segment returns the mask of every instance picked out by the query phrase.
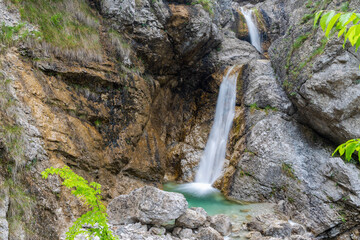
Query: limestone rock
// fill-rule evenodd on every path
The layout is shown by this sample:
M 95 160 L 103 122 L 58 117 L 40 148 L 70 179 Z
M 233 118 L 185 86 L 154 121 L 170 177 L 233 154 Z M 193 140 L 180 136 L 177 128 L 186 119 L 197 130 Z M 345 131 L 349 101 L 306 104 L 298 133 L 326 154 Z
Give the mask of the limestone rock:
M 187 202 L 182 194 L 166 192 L 153 187 L 147 186 L 136 190 L 127 195 L 120 195 L 109 203 L 108 208 L 109 222 L 113 225 L 140 222 L 144 224 L 162 224 L 176 219 L 186 211 L 187 207 Z
M 310 228 L 317 235 L 324 233 L 324 237 L 332 237 L 336 235 L 349 225 L 340 223 L 336 209 L 343 209 L 348 219 L 354 219 L 358 211 L 348 211 L 338 201 L 345 201 L 348 206 L 358 206 L 360 198 L 359 178 L 357 177 L 360 172 L 357 168 L 350 164 L 345 164 L 340 158 L 331 158 L 331 154 L 334 148 L 310 129 L 300 124 L 290 116 L 291 104 L 285 95 L 274 75 L 268 62 L 261 60 L 249 64 L 249 70 L 244 72 L 244 83 L 243 96 L 245 100 L 262 102 L 271 106 L 276 106 L 277 110 L 267 110 L 262 107 L 249 107 L 243 117 L 244 127 L 239 129 L 240 133 L 235 133 L 246 137 L 237 139 L 229 148 L 243 146 L 244 153 L 234 151 L 230 159 L 236 159 L 237 168 L 229 187 L 229 196 L 243 201 L 263 201 L 260 199 L 268 199 L 272 201 L 279 201 L 285 199 L 284 210 L 294 221 L 301 222 L 306 228 Z M 273 87 L 274 91 L 268 92 L 256 82 L 264 78 L 263 84 L 269 84 L 268 89 Z M 268 229 L 268 232 L 278 232 L 285 228 L 288 235 L 288 228 L 282 225 L 278 228 Z M 341 184 L 341 189 L 333 186 Z M 345 200 L 342 196 L 348 196 Z
M 289 223 L 287 222 L 282 222 L 278 221 L 264 229 L 264 232 L 263 232 L 265 236 L 270 236 L 285 239 L 283 238 L 287 238 L 291 236 L 291 228 Z
M 182 227 L 194 229 L 199 227 L 203 225 L 206 221 L 207 217 L 207 214 L 203 208 L 198 207 L 196 208 L 191 208 L 186 210 L 185 213 L 178 218 L 176 220 L 176 226 L 180 226 Z
M 284 112 L 293 112 L 292 105 L 285 93 L 281 88 L 278 83 L 274 72 L 271 66 L 271 62 L 268 60 L 253 60 L 249 65 L 244 74 L 247 80 L 245 84 L 246 89 L 246 93 L 244 101 L 247 106 L 251 106 L 253 104 L 262 109 L 268 108 L 271 109 L 281 110 Z
M 179 234 L 180 239 L 189 239 L 193 238 L 193 233 L 192 229 L 186 228 L 185 228 L 181 230 Z
M 214 229 L 210 227 L 203 227 L 198 229 L 200 230 L 199 231 L 196 236 L 196 239 L 207 240 L 222 240 L 224 239 L 219 232 L 218 232 Z
M 3 186 L 3 183 L 1 183 L 0 186 L 0 239 L 5 239 L 7 240 L 9 235 L 9 227 L 8 222 L 6 218 L 7 213 L 9 206 L 9 193 L 7 188 Z M 3 181 L 1 175 L 0 177 L 0 181 Z
M 147 230 L 147 226 L 139 223 L 134 223 L 136 224 L 121 225 L 117 227 L 114 231 L 117 236 L 121 239 L 132 240 L 132 239 L 145 240 L 170 240 L 174 239 L 170 236 L 166 235 L 159 235 L 155 234 L 152 232 Z
M 339 144 L 356 137 L 360 135 L 360 131 L 357 127 L 360 123 L 360 117 L 358 113 L 358 108 L 360 96 L 360 85 L 357 84 L 360 74 L 358 69 L 360 58 L 360 52 L 355 52 L 353 48 L 348 45 L 342 47 L 343 42 L 341 39 L 333 38 L 329 40 L 323 40 L 323 32 L 318 30 L 312 38 L 307 39 L 302 43 L 293 52 L 291 47 L 294 41 L 302 36 L 304 36 L 312 29 L 312 25 L 308 23 L 299 28 L 294 26 L 294 30 L 288 32 L 283 36 L 275 41 L 270 49 L 270 54 L 272 63 L 280 79 L 292 101 L 298 110 L 298 118 L 320 134 Z M 299 13 L 305 9 L 296 4 L 292 10 L 299 9 Z M 292 14 L 291 18 L 296 18 L 305 14 Z M 335 5 L 329 4 L 328 9 L 334 9 Z M 314 54 L 318 49 L 323 49 L 320 54 Z M 296 19 L 292 19 L 291 23 L 297 22 Z M 355 9 L 360 10 L 357 5 Z
M 210 226 L 220 233 L 223 237 L 224 236 L 228 235 L 231 231 L 231 222 L 229 217 L 225 215 L 221 214 L 222 215 L 217 215 L 210 217 Z

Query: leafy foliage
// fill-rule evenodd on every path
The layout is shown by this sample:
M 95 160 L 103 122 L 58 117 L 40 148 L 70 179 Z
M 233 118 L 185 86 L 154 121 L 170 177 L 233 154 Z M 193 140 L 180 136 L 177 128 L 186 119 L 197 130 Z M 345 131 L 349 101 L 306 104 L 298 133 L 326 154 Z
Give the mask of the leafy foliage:
M 360 46 L 360 13 L 356 13 L 352 12 L 348 13 L 341 13 L 343 12 L 337 13 L 334 10 L 326 12 L 322 11 L 317 12 L 315 17 L 314 26 L 316 26 L 320 18 L 320 25 L 325 33 L 326 37 L 329 37 L 331 32 L 335 28 L 338 32 L 338 37 L 344 36 L 344 47 L 348 40 L 351 44 L 351 45 L 356 47 L 356 52 Z
M 352 139 L 344 143 L 337 147 L 335 151 L 333 152 L 332 156 L 333 156 L 338 152 L 342 157 L 345 153 L 345 159 L 349 162 L 352 158 L 353 153 L 356 151 L 358 152 L 358 157 L 360 162 L 360 139 Z
M 73 195 L 85 202 L 86 205 L 92 209 L 84 214 L 74 222 L 74 223 L 66 234 L 67 235 L 66 240 L 73 240 L 77 235 L 82 234 L 86 234 L 90 237 L 98 237 L 102 240 L 115 240 L 119 238 L 114 237 L 108 226 L 107 221 L 107 216 L 106 209 L 105 205 L 101 201 L 101 185 L 95 182 L 88 183 L 85 179 L 78 175 L 73 172 L 67 165 L 62 168 L 55 168 L 51 167 L 42 172 L 42 176 L 44 179 L 48 178 L 49 174 L 54 175 L 54 174 L 60 176 L 64 180 L 62 184 L 63 185 L 70 189 L 75 188 L 72 192 Z M 84 230 L 82 227 L 85 225 L 88 226 L 90 225 L 91 227 Z

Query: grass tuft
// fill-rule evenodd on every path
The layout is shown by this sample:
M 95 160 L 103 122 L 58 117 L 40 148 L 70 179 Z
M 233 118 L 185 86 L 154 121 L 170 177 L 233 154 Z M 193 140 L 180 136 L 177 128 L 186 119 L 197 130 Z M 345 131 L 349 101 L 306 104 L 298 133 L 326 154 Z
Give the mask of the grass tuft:
M 18 8 L 22 20 L 39 27 L 39 37 L 41 40 L 35 39 L 31 41 L 29 47 L 37 47 L 45 53 L 49 53 L 53 54 L 57 57 L 62 57 L 71 58 L 68 60 L 98 61 L 102 61 L 102 47 L 100 37 L 99 18 L 88 5 L 85 0 L 12 0 L 13 7 Z

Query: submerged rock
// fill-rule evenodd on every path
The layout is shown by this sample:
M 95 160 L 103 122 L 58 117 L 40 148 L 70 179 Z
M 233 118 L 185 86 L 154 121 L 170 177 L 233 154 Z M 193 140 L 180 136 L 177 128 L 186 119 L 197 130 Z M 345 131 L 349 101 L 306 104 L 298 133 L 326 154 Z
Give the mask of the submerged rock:
M 144 224 L 153 224 L 160 225 L 176 219 L 186 211 L 188 204 L 183 194 L 166 192 L 153 187 L 147 186 L 136 190 L 127 195 L 120 195 L 109 203 L 108 208 L 109 222 L 114 225 L 140 222 Z

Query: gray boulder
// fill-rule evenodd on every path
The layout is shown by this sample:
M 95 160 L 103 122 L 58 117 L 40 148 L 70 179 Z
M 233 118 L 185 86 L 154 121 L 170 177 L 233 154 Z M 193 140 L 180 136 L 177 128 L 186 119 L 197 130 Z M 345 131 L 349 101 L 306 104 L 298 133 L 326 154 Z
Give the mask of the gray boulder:
M 219 232 L 218 232 L 214 229 L 210 227 L 203 227 L 199 229 L 199 231 L 196 236 L 196 239 L 203 240 L 222 240 L 224 239 Z
M 193 233 L 192 229 L 186 228 L 185 228 L 181 230 L 179 234 L 180 239 L 190 239 L 194 237 L 193 234 Z
M 166 235 L 161 232 L 161 234 L 156 234 L 157 230 L 154 230 L 153 228 L 148 231 L 146 225 L 142 225 L 141 223 L 135 223 L 137 224 L 119 225 L 114 231 L 114 232 L 120 239 L 129 240 L 175 240 L 175 238 L 172 238 L 170 235 L 166 234 Z
M 186 211 L 188 204 L 183 194 L 166 192 L 153 187 L 147 186 L 136 190 L 127 195 L 120 195 L 109 203 L 108 208 L 109 222 L 114 225 L 140 222 L 144 224 L 155 224 L 160 225 L 176 219 Z
M 220 233 L 223 236 L 230 234 L 231 230 L 231 222 L 229 217 L 225 215 L 221 214 L 219 215 L 211 216 L 210 219 L 210 226 Z
M 177 226 L 194 229 L 195 228 L 197 228 L 205 224 L 207 218 L 207 214 L 203 208 L 198 207 L 196 208 L 191 208 L 186 210 L 186 212 L 177 219 L 176 220 L 176 226 Z

